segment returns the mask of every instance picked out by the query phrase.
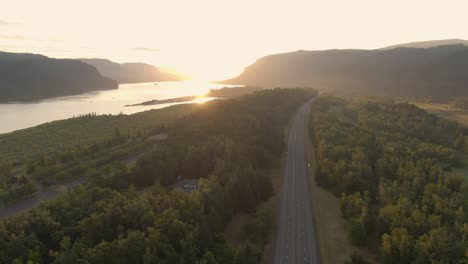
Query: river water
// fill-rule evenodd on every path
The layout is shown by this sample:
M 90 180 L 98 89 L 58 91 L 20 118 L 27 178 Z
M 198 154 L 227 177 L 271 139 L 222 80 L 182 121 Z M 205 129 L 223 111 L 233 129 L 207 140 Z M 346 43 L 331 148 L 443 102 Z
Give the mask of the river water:
M 130 114 L 151 109 L 156 109 L 165 107 L 179 103 L 145 106 L 123 107 L 126 105 L 139 103 L 155 99 L 166 99 L 184 96 L 201 95 L 205 93 L 210 89 L 218 89 L 229 85 L 214 84 L 205 82 L 189 81 L 182 81 L 180 82 L 168 82 L 148 83 L 120 84 L 119 89 L 93 92 L 72 96 L 61 97 L 31 102 L 13 102 L 0 104 L 0 134 L 34 126 L 47 122 L 69 118 L 83 114 L 91 113 L 104 114 Z M 212 98 L 201 98 L 191 102 L 204 102 Z

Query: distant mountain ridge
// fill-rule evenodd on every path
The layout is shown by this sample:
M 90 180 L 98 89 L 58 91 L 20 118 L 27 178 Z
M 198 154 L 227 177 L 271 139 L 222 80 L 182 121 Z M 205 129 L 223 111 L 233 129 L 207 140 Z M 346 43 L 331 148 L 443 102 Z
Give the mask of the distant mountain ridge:
M 439 46 L 452 45 L 456 45 L 461 44 L 467 46 L 468 46 L 468 40 L 458 39 L 444 39 L 440 40 L 435 40 L 425 41 L 413 42 L 401 44 L 394 45 L 383 48 L 381 49 L 391 49 L 403 47 L 408 48 L 430 48 Z
M 374 50 L 343 50 L 301 51 L 272 55 L 261 58 L 247 68 L 237 77 L 220 82 L 228 84 L 239 84 L 255 86 L 274 87 L 307 86 L 322 90 L 342 92 L 349 94 L 406 97 L 415 97 L 448 98 L 468 95 L 468 47 L 460 44 L 456 45 L 437 46 L 430 48 L 409 48 L 401 47 L 392 49 Z
M 121 64 L 113 62 L 107 59 L 78 59 L 93 66 L 104 76 L 108 77 L 115 80 L 119 83 L 133 83 L 142 82 L 165 81 L 178 81 L 183 79 L 183 77 L 170 73 L 163 71 L 152 65 L 144 63 L 123 63 Z
M 41 55 L 25 53 L 16 53 L 0 52 L 0 101 L 27 100 L 41 99 L 59 96 L 73 95 L 91 91 L 111 89 L 118 89 L 118 84 L 113 80 L 103 76 L 92 66 L 77 60 L 67 59 L 54 59 Z

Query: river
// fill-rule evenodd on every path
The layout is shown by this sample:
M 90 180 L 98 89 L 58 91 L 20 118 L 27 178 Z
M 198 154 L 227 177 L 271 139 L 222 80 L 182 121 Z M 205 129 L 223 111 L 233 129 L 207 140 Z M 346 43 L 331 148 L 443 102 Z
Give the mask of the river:
M 59 97 L 43 100 L 31 102 L 12 102 L 0 104 L 0 134 L 35 126 L 43 123 L 72 117 L 94 112 L 98 114 L 131 114 L 142 111 L 166 107 L 177 103 L 146 106 L 123 107 L 126 105 L 139 103 L 155 99 L 166 99 L 185 96 L 200 95 L 206 93 L 210 89 L 218 89 L 229 85 L 214 84 L 205 82 L 191 81 L 182 81 L 180 82 L 169 82 L 147 83 L 121 84 L 118 89 L 93 92 L 86 93 L 74 96 Z M 191 102 L 204 102 L 212 98 L 201 98 Z

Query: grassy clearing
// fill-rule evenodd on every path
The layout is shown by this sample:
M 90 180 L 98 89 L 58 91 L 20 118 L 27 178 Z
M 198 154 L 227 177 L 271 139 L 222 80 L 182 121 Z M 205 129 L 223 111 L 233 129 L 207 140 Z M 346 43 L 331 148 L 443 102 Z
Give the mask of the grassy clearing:
M 433 103 L 415 103 L 415 105 L 431 113 L 436 115 L 459 123 L 464 126 L 468 126 L 468 110 L 456 108 L 449 104 Z M 457 162 L 457 164 L 453 170 L 453 172 L 459 174 L 463 175 L 468 180 L 468 155 L 460 152 L 455 152 L 455 159 Z
M 434 103 L 415 103 L 415 105 L 429 112 L 444 118 L 455 121 L 465 126 L 468 126 L 468 110 L 456 108 L 448 104 Z

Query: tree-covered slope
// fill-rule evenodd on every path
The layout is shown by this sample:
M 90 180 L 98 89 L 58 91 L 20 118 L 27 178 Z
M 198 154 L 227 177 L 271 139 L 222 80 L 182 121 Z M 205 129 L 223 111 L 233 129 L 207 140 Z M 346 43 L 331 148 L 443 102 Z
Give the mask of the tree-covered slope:
M 41 55 L 0 52 L 0 101 L 39 99 L 60 96 L 78 94 L 90 91 L 110 89 L 117 89 L 118 85 L 114 80 L 104 77 L 93 67 L 78 60 L 49 58 Z
M 430 48 L 400 48 L 385 50 L 342 50 L 304 51 L 266 56 L 251 65 L 238 77 L 225 81 L 225 83 L 268 86 L 306 86 L 324 90 L 344 92 L 351 94 L 391 96 L 404 97 L 427 97 L 443 99 L 464 95 L 468 95 L 468 47 L 463 45 L 449 45 Z

